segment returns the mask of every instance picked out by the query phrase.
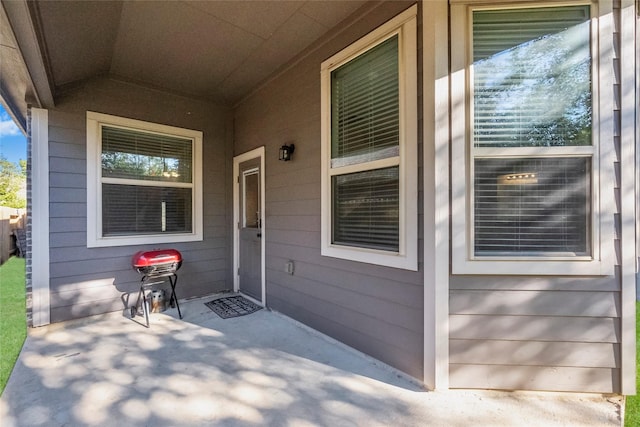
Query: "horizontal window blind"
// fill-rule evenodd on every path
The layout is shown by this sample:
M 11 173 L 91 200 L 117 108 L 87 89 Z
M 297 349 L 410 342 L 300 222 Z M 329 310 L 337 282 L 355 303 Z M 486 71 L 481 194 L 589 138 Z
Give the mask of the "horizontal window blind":
M 398 53 L 398 36 L 396 35 L 374 47 L 368 51 L 331 72 L 331 106 L 332 140 L 331 149 L 332 167 L 335 167 L 399 155 L 393 148 L 399 146 L 399 86 Z
M 172 183 L 192 183 L 192 165 L 193 143 L 191 139 L 181 138 L 130 129 L 102 125 L 101 129 L 102 133 L 102 146 L 101 161 L 103 178 L 129 179 L 147 181 L 163 182 L 165 186 L 131 185 L 114 183 L 102 184 L 102 217 L 103 237 L 116 236 L 192 232 L 192 188 L 171 188 Z
M 516 255 L 529 256 L 560 256 L 589 255 L 590 239 L 591 159 L 587 157 L 570 158 L 532 158 L 476 159 L 474 183 L 474 235 L 476 256 Z
M 103 177 L 188 183 L 192 182 L 192 161 L 193 143 L 191 139 L 181 138 L 129 129 L 106 126 L 102 125 L 102 147 L 101 160 Z
M 354 246 L 394 251 L 399 251 L 399 167 L 393 167 L 336 176 L 332 177 L 333 203 L 333 243 L 350 246 Z
M 192 231 L 192 190 L 188 188 L 102 184 L 102 218 L 103 236 L 135 235 L 173 233 L 183 233 Z
M 563 7 L 473 11 L 473 142 L 475 147 L 577 146 L 592 144 L 592 94 L 590 23 L 590 7 L 585 5 Z

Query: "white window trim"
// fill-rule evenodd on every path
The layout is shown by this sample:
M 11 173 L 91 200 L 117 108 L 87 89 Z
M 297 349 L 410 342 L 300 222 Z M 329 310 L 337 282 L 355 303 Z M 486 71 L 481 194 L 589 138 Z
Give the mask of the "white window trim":
M 451 40 L 452 80 L 451 84 L 452 162 L 452 274 L 571 275 L 613 275 L 612 253 L 613 249 L 613 185 L 611 152 L 613 148 L 613 133 L 612 120 L 607 119 L 613 112 L 612 88 L 613 74 L 611 54 L 613 50 L 611 29 L 601 17 L 611 13 L 610 1 L 569 3 L 565 2 L 495 2 L 490 6 L 485 2 L 476 5 L 472 2 L 457 2 L 451 6 L 451 18 L 452 34 L 461 34 Z M 472 193 L 473 185 L 472 147 L 469 141 L 471 128 L 470 91 L 470 73 L 468 59 L 471 49 L 471 12 L 478 9 L 528 7 L 560 6 L 569 4 L 590 4 L 592 12 L 592 22 L 593 128 L 593 143 L 592 147 L 530 148 L 526 147 L 509 149 L 509 155 L 520 157 L 555 157 L 563 155 L 592 157 L 591 183 L 592 187 L 592 204 L 591 257 L 473 257 L 472 219 L 473 205 Z M 490 148 L 474 149 L 489 157 L 496 150 L 503 154 L 503 150 Z M 600 150 L 602 146 L 610 146 L 611 150 Z
M 417 38 L 417 6 L 414 5 L 370 33 L 323 62 L 321 66 L 321 157 L 322 161 L 321 170 L 322 175 L 321 190 L 321 255 L 326 256 L 416 271 L 418 267 L 417 238 L 418 233 L 417 206 L 418 195 L 417 172 Z M 399 165 L 400 180 L 399 199 L 400 214 L 399 235 L 399 252 L 394 252 L 332 244 L 331 149 L 331 72 L 335 69 L 396 34 L 399 41 L 400 148 L 398 158 L 381 160 L 379 164 Z M 341 173 L 345 171 L 353 166 L 341 167 Z
M 148 244 L 160 244 L 203 240 L 202 185 L 202 132 L 126 118 L 87 111 L 87 247 L 103 247 Z M 101 174 L 101 134 L 100 129 L 102 125 L 130 128 L 136 130 L 159 133 L 193 140 L 193 163 L 194 167 L 192 207 L 192 220 L 193 228 L 191 233 L 179 233 L 151 235 L 111 236 L 106 238 L 102 234 L 102 186 L 103 180 Z

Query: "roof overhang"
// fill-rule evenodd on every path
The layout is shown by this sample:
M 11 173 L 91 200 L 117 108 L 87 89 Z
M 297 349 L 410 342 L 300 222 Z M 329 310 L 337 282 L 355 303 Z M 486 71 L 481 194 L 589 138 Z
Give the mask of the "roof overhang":
M 1 1 L 0 9 L 0 100 L 5 108 L 22 131 L 26 133 L 26 118 L 28 105 L 44 108 L 51 108 L 54 104 L 53 91 L 42 54 L 41 44 L 37 36 L 38 32 L 32 19 L 28 3 L 21 1 Z
M 360 0 L 319 0 L 169 1 L 84 1 L 0 0 L 2 33 L 0 78 L 3 102 L 19 124 L 24 128 L 28 104 L 42 108 L 53 108 L 57 96 L 74 87 L 97 77 L 108 77 L 222 105 L 233 106 L 319 41 L 339 30 L 346 20 L 374 9 L 379 2 Z

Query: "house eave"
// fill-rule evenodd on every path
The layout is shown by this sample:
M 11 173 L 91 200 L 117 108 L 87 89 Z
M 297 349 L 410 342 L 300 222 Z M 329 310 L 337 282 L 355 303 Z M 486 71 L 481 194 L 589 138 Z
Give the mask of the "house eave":
M 29 106 L 45 108 L 50 108 L 54 106 L 54 93 L 52 87 L 46 59 L 43 55 L 44 50 L 40 38 L 37 24 L 34 20 L 28 3 L 24 1 L 1 1 L 0 16 L 4 28 L 3 33 L 9 40 L 3 40 L 3 48 L 9 51 L 14 60 L 10 61 L 3 61 L 0 77 L 0 83 L 2 90 L 0 94 L 13 119 L 17 122 L 24 132 L 26 128 L 26 113 Z

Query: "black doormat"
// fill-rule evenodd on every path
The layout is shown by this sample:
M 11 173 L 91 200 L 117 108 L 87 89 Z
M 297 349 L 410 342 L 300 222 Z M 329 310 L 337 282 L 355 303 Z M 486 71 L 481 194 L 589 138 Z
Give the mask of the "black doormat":
M 213 300 L 204 304 L 219 316 L 224 319 L 242 316 L 245 315 L 250 314 L 261 309 L 262 307 L 241 296 L 233 296 L 229 297 L 225 297 Z

